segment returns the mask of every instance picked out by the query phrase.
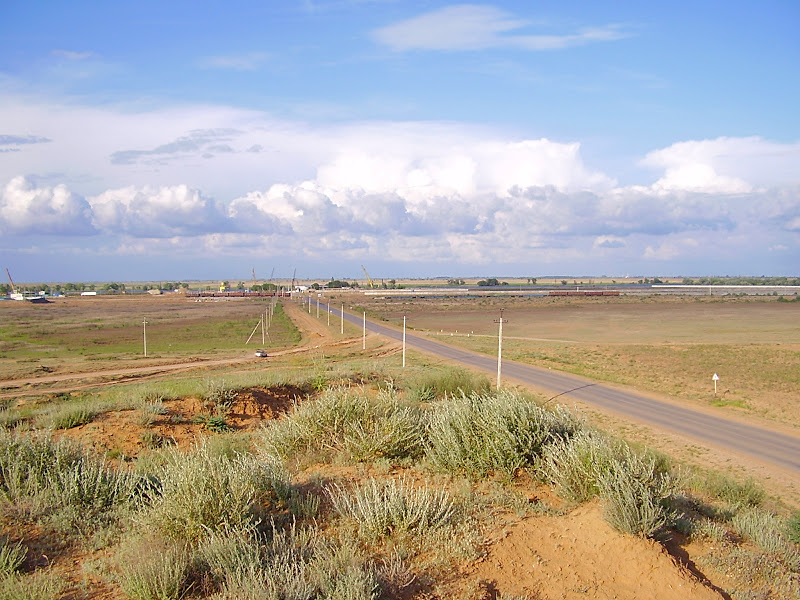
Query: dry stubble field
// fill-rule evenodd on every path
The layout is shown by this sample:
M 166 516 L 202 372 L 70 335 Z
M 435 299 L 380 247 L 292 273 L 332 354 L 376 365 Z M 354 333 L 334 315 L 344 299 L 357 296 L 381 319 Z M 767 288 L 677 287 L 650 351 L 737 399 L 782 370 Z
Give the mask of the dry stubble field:
M 718 407 L 729 413 L 800 428 L 800 302 L 779 302 L 775 297 L 621 297 L 615 298 L 382 298 L 358 300 L 371 315 L 401 327 L 404 314 L 409 328 L 454 345 L 495 356 L 500 309 L 504 309 L 503 357 L 525 363 L 561 370 L 708 407 Z M 714 372 L 720 377 L 716 397 L 712 377 Z

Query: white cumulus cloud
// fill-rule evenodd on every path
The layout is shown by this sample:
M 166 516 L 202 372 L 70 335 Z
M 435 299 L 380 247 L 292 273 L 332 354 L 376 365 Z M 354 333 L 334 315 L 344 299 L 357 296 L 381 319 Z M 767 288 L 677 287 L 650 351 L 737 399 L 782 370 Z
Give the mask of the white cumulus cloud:
M 110 190 L 90 199 L 96 226 L 105 231 L 147 238 L 159 238 L 183 235 L 195 235 L 212 232 L 229 230 L 230 226 L 226 217 L 211 199 L 204 197 L 200 191 L 191 189 L 185 185 L 167 187 L 137 189 L 132 187 Z
M 64 184 L 53 187 L 36 187 L 24 177 L 20 176 L 12 179 L 4 188 L 0 197 L 0 231 L 13 235 L 42 234 L 75 236 L 80 235 L 90 235 L 95 233 L 91 220 L 91 208 L 85 199 L 72 193 Z
M 664 170 L 663 176 L 654 184 L 654 188 L 665 191 L 682 190 L 715 193 L 746 193 L 757 187 L 765 187 L 800 183 L 800 143 L 782 143 L 765 140 L 759 137 L 732 138 L 721 137 L 711 140 L 685 141 L 648 153 L 640 163 L 644 166 Z

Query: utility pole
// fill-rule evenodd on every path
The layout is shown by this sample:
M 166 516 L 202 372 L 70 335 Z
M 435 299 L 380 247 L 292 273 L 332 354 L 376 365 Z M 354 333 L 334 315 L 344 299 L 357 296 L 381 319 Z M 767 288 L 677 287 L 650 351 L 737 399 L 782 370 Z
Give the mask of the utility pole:
M 362 342 L 362 350 L 366 350 L 366 313 L 364 310 L 363 315 L 363 323 Z
M 404 314 L 403 319 L 403 332 L 402 343 L 403 341 L 402 348 L 402 367 L 405 368 L 406 364 L 406 317 Z
M 342 302 L 340 316 L 341 317 L 340 334 L 343 335 L 344 331 L 343 332 L 344 326 L 344 306 Z
M 144 357 L 147 357 L 147 348 L 146 329 L 146 325 L 147 323 L 146 318 L 143 318 L 143 343 Z
M 497 389 L 500 390 L 501 384 L 502 360 L 502 337 L 503 323 L 508 321 L 503 318 L 503 313 L 504 309 L 502 307 L 500 310 L 500 319 L 493 321 L 499 324 L 498 345 L 497 373 Z

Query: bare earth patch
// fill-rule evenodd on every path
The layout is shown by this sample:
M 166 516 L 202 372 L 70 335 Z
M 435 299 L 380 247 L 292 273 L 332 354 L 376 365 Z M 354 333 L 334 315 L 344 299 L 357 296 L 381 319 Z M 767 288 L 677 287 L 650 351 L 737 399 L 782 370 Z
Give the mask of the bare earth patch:
M 597 598 L 619 598 L 664 600 L 703 599 L 717 599 L 724 597 L 710 584 L 699 579 L 657 542 L 623 535 L 615 531 L 604 521 L 600 504 L 592 502 L 580 506 L 564 516 L 541 515 L 522 519 L 494 532 L 497 537 L 492 543 L 485 558 L 476 563 L 464 566 L 461 575 L 477 585 L 483 584 L 485 589 L 507 595 L 524 595 L 543 600 Z
M 144 423 L 141 411 L 132 409 L 101 413 L 90 423 L 64 431 L 63 436 L 75 439 L 100 453 L 116 457 L 134 458 L 143 450 L 172 444 L 180 448 L 187 448 L 203 437 L 213 435 L 202 422 L 202 416 L 210 416 L 212 409 L 203 399 L 193 397 L 164 400 L 164 414 L 150 416 L 150 423 Z M 295 401 L 307 396 L 300 388 L 285 385 L 266 388 L 253 388 L 241 391 L 225 416 L 225 423 L 235 431 L 247 431 L 259 427 L 263 421 L 277 418 L 290 409 Z

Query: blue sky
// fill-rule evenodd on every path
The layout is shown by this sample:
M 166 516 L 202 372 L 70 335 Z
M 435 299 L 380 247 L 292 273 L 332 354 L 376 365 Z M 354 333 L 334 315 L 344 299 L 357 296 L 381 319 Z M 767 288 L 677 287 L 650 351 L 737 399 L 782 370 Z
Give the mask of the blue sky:
M 0 258 L 18 281 L 247 278 L 252 267 L 263 278 L 274 269 L 277 276 L 357 278 L 364 263 L 374 277 L 601 275 L 797 275 L 800 262 L 800 5 L 794 1 L 595 2 L 580 1 L 456 3 L 410 0 L 93 2 L 0 2 Z

